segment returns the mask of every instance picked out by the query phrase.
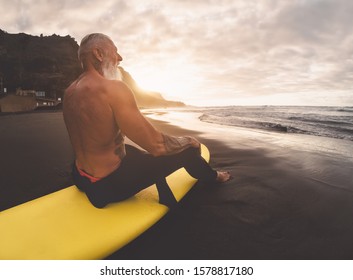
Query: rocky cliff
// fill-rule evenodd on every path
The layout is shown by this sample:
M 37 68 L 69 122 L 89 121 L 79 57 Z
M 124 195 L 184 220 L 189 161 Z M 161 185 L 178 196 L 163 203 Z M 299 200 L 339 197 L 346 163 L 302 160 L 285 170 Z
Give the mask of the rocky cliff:
M 0 30 L 0 74 L 3 79 L 3 86 L 6 87 L 8 92 L 15 92 L 16 88 L 31 89 L 41 91 L 45 91 L 48 97 L 55 98 L 62 97 L 63 92 L 70 82 L 78 76 L 81 71 L 76 55 L 78 46 L 74 39 L 69 36 L 63 37 L 55 35 L 49 36 L 33 36 L 22 33 L 18 34 L 9 34 Z
M 61 98 L 65 89 L 70 83 L 78 77 L 82 70 L 78 61 L 77 56 L 78 45 L 74 38 L 67 36 L 64 37 L 56 35 L 46 36 L 34 36 L 22 33 L 18 34 L 10 34 L 4 31 L 0 30 L 0 78 L 2 78 L 3 86 L 7 88 L 7 92 L 15 92 L 16 88 L 29 89 L 46 92 L 46 97 L 53 98 Z M 167 101 L 158 92 L 147 91 L 140 88 L 128 72 L 121 68 L 124 80 L 134 92 L 137 102 L 140 107 L 159 107 L 182 106 L 185 104 L 179 102 Z

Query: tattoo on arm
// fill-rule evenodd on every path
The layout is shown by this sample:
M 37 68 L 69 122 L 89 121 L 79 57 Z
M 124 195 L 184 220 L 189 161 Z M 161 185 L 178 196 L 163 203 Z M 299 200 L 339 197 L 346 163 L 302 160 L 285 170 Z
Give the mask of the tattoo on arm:
M 168 155 L 175 154 L 180 152 L 192 146 L 192 138 L 187 136 L 179 137 L 171 136 L 164 134 L 162 134 L 164 140 L 164 144 Z

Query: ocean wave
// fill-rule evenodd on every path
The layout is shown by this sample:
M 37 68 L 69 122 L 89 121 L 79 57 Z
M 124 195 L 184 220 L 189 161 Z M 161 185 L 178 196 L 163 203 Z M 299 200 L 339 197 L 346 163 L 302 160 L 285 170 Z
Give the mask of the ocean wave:
M 295 117 L 291 116 L 293 117 L 288 117 L 288 120 L 303 122 L 312 123 L 312 124 L 317 123 L 328 125 L 340 126 L 347 125 L 351 125 L 351 121 L 350 123 L 351 118 L 345 117 L 347 118 L 340 117 L 340 119 L 334 120 L 335 119 L 331 120 L 323 119 L 322 115 L 321 117 L 320 115 L 320 119 L 316 117 L 317 118 L 311 117 L 312 118 L 302 117 Z
M 353 111 L 353 107 L 342 107 L 338 108 L 328 107 L 320 107 L 316 108 L 312 107 L 288 107 L 274 106 L 272 107 L 234 107 L 216 108 L 205 110 L 199 118 L 201 121 L 218 124 L 239 127 L 264 130 L 281 133 L 292 133 L 328 137 L 353 141 L 353 118 L 346 114 L 348 109 Z M 342 110 L 345 110 L 345 114 L 341 115 Z
M 234 118 L 234 117 L 227 120 L 226 118 L 218 116 L 205 114 L 202 114 L 199 118 L 201 121 L 218 124 L 242 127 L 259 129 L 263 129 L 280 132 L 297 133 L 304 133 L 306 132 L 298 128 L 291 126 L 284 125 L 279 123 L 268 122 L 256 121 L 243 120 Z
M 342 108 L 338 108 L 337 111 L 340 112 L 346 112 L 353 113 L 353 107 L 344 107 Z

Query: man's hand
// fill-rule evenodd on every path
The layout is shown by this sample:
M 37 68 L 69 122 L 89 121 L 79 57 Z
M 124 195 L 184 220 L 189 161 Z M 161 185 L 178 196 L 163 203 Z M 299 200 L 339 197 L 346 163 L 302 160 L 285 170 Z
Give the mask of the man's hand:
M 187 137 L 190 139 L 190 143 L 192 147 L 196 148 L 200 148 L 201 144 L 200 143 L 196 138 L 189 136 Z

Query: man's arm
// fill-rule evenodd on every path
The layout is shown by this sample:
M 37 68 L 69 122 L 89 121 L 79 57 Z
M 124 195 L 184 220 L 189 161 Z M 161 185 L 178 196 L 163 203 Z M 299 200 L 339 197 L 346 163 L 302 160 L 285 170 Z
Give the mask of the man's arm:
M 155 129 L 152 125 L 141 113 L 137 106 L 133 93 L 128 87 L 128 86 L 121 82 L 113 81 L 111 85 L 110 93 L 111 105 L 115 118 L 121 130 L 127 137 L 150 153 L 155 156 L 175 154 L 184 150 L 189 147 L 199 147 L 199 142 L 195 139 L 191 137 L 176 137 L 164 134 Z

